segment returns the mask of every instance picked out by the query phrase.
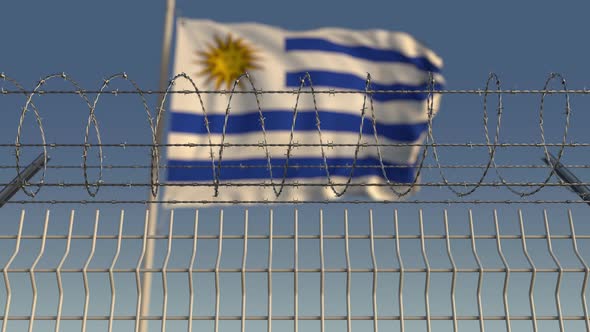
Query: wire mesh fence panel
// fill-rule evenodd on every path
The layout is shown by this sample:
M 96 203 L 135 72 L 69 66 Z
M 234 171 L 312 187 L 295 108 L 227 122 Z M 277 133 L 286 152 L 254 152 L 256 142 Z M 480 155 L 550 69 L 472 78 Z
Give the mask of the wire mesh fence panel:
M 24 211 L 20 220 L 4 220 L 15 232 L 1 234 L 3 287 L 1 317 L 3 330 L 99 330 L 120 331 L 138 329 L 140 320 L 150 320 L 152 330 L 298 330 L 315 331 L 365 330 L 436 331 L 471 330 L 584 330 L 588 328 L 587 284 L 589 275 L 590 236 L 585 220 L 576 220 L 571 211 L 525 215 L 520 210 L 474 217 L 474 212 L 465 210 L 463 217 L 450 216 L 446 210 L 437 216 L 385 210 L 329 211 L 304 211 L 280 208 L 251 213 L 247 210 L 234 210 L 227 213 L 171 212 L 164 229 L 157 235 L 147 236 L 147 219 L 143 224 L 121 212 L 118 218 L 103 218 L 97 210 L 93 226 L 81 225 L 73 210 L 68 220 L 54 221 L 48 210 L 44 220 L 30 220 Z M 141 316 L 142 274 L 153 274 L 152 304 L 148 314 Z M 141 266 L 147 239 L 155 239 L 156 245 L 154 266 L 148 269 Z M 135 227 L 125 226 L 134 221 Z

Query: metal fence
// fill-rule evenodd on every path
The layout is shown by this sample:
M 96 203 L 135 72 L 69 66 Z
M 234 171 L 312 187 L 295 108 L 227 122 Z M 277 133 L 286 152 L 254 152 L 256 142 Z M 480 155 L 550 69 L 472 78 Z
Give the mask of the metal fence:
M 449 218 L 446 210 L 436 219 L 427 220 L 427 227 L 438 231 L 428 232 L 421 209 L 416 219 L 399 217 L 397 210 L 381 214 L 377 222 L 371 210 L 367 215 L 350 217 L 346 209 L 342 220 L 332 213 L 328 221 L 321 209 L 317 217 L 301 219 L 297 209 L 288 221 L 283 210 L 280 221 L 271 209 L 265 219 L 260 212 L 253 223 L 246 212 L 225 221 L 222 210 L 216 220 L 200 220 L 198 211 L 190 220 L 177 220 L 172 211 L 164 234 L 147 235 L 147 215 L 142 232 L 124 233 L 125 214 L 122 210 L 118 221 L 110 220 L 115 232 L 107 234 L 98 231 L 101 219 L 97 210 L 92 232 L 79 234 L 72 231 L 78 225 L 72 210 L 66 233 L 50 234 L 51 219 L 48 211 L 38 233 L 23 232 L 28 219 L 23 211 L 15 233 L 0 235 L 4 249 L 3 258 L 4 300 L 1 306 L 2 331 L 25 330 L 101 330 L 118 331 L 138 329 L 140 320 L 150 320 L 156 330 L 278 330 L 311 331 L 364 330 L 381 331 L 514 330 L 584 330 L 590 327 L 586 295 L 589 273 L 590 233 L 577 234 L 572 213 L 563 216 L 569 228 L 568 233 L 558 224 L 551 229 L 547 212 L 536 220 L 524 219 L 520 212 L 505 227 L 519 232 L 502 232 L 496 210 L 490 220 L 474 220 L 472 211 L 462 218 Z M 152 310 L 145 316 L 140 315 L 143 273 L 154 274 Z M 150 268 L 142 268 L 147 241 L 156 240 L 160 255 L 159 263 Z M 545 229 L 540 234 L 527 230 L 527 222 Z M 477 232 L 475 228 L 486 223 L 493 232 Z M 33 263 L 24 265 L 16 263 L 23 254 Z M 417 232 L 402 232 L 409 224 L 418 225 Z M 469 232 L 456 234 L 451 228 L 463 229 L 466 224 Z M 179 224 L 183 230 L 180 234 L 175 231 Z
M 369 76 L 365 91 L 318 90 L 305 84 L 293 91 L 238 90 L 227 91 L 173 90 L 174 82 L 191 79 L 186 74 L 176 76 L 165 91 L 143 90 L 125 74 L 112 75 L 98 90 L 86 90 L 66 74 L 45 76 L 30 91 L 11 77 L 0 74 L 0 109 L 21 108 L 2 119 L 6 130 L 0 132 L 0 176 L 8 180 L 23 169 L 33 152 L 53 159 L 44 166 L 39 180 L 19 183 L 22 191 L 3 208 L 0 226 L 0 264 L 3 276 L 0 298 L 1 331 L 140 331 L 148 321 L 150 330 L 229 331 L 413 331 L 504 330 L 509 331 L 590 330 L 586 293 L 589 274 L 590 228 L 587 223 L 588 197 L 568 193 L 563 189 L 589 185 L 582 179 L 570 184 L 555 176 L 557 169 L 539 161 L 553 152 L 561 163 L 583 179 L 588 174 L 587 112 L 574 113 L 573 108 L 585 109 L 590 90 L 568 88 L 560 74 L 551 74 L 540 90 L 504 89 L 494 73 L 480 90 L 371 91 Z M 356 94 L 363 117 L 374 125 L 373 93 L 420 93 L 427 96 L 428 118 L 424 143 L 414 144 L 421 147 L 415 180 L 410 184 L 385 183 L 394 190 L 422 189 L 417 196 L 395 201 L 369 201 L 346 197 L 347 188 L 377 184 L 331 181 L 328 174 L 325 183 L 292 182 L 281 178 L 240 183 L 240 187 L 281 188 L 312 186 L 339 188 L 343 199 L 326 201 L 231 201 L 223 209 L 209 206 L 212 201 L 164 201 L 156 195 L 161 187 L 190 186 L 213 193 L 239 185 L 213 176 L 210 182 L 180 183 L 168 182 L 159 174 L 172 166 L 165 164 L 165 145 L 158 142 L 166 98 L 174 94 L 202 95 L 211 93 L 228 95 L 226 122 L 231 116 L 231 100 L 236 96 L 279 94 L 297 99 Z M 361 131 L 355 144 L 335 142 L 275 144 L 261 137 L 260 148 L 309 149 L 378 149 L 383 146 Z M 189 203 L 201 205 L 198 209 L 175 209 L 159 214 L 160 229 L 151 228 L 145 204 L 166 203 L 170 208 Z M 465 112 L 461 137 L 442 114 L 453 110 L 453 105 L 468 109 L 483 108 L 483 113 Z M 251 146 L 222 140 L 221 144 L 207 144 L 211 151 L 232 150 Z M 139 108 L 138 116 L 123 118 L 99 110 Z M 55 116 L 45 110 L 80 108 L 79 99 L 85 112 Z M 436 119 L 432 113 L 432 99 L 441 94 L 445 103 Z M 352 172 L 361 166 L 386 170 L 383 162 L 372 165 L 343 165 Z M 212 161 L 212 173 L 227 167 L 220 158 Z M 509 99 L 524 116 L 505 111 Z M 82 129 L 82 139 L 77 141 L 70 128 Z M 524 126 L 505 125 L 526 118 Z M 143 127 L 125 124 L 142 119 Z M 322 136 L 321 121 L 317 121 L 317 135 Z M 164 101 L 149 107 L 159 95 Z M 470 133 L 484 136 L 472 142 Z M 307 166 L 328 169 L 328 164 Z M 270 165 L 274 156 L 266 154 Z M 276 165 L 280 168 L 302 165 Z

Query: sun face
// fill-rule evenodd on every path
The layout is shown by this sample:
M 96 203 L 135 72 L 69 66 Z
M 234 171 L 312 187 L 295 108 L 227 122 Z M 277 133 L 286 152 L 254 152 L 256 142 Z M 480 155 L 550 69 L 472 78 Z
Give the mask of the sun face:
M 233 37 L 229 33 L 225 39 L 215 36 L 213 45 L 208 45 L 207 51 L 198 51 L 197 55 L 201 58 L 196 62 L 205 68 L 197 74 L 207 76 L 208 82 L 214 81 L 216 91 L 224 84 L 227 91 L 231 88 L 235 80 L 241 75 L 250 70 L 260 68 L 256 63 L 257 59 L 256 52 L 253 48 L 245 43 L 243 39 Z

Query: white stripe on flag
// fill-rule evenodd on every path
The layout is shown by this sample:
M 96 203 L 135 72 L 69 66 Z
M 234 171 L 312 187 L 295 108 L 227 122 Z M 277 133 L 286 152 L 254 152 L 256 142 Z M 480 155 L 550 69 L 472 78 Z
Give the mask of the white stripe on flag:
M 255 158 L 266 158 L 266 149 L 262 147 L 263 137 L 261 132 L 233 135 L 226 135 L 225 143 L 262 145 L 247 147 L 224 147 L 223 160 L 235 160 Z M 211 147 L 207 146 L 194 147 L 182 146 L 170 146 L 167 153 L 169 159 L 178 160 L 210 160 Z M 395 163 L 411 164 L 415 162 L 419 151 L 412 146 L 398 147 L 380 146 L 380 150 L 384 161 Z M 208 135 L 202 135 L 170 133 L 168 137 L 168 144 L 209 144 Z M 358 140 L 358 134 L 350 133 L 338 133 L 327 131 L 322 133 L 323 143 L 350 144 L 356 145 Z M 322 158 L 320 146 L 307 147 L 294 147 L 291 151 L 291 157 L 303 157 Z M 293 141 L 302 144 L 319 144 L 319 137 L 317 132 L 295 132 Z M 325 146 L 324 150 L 327 157 L 352 157 L 356 147 L 342 147 L 332 148 Z M 288 144 L 290 133 L 283 131 L 276 131 L 266 133 L 267 142 L 274 144 Z M 268 146 L 267 148 L 271 156 L 275 158 L 285 158 L 288 146 Z M 371 156 L 378 157 L 377 146 L 360 147 L 358 157 L 361 158 Z M 211 144 L 221 144 L 221 134 L 211 135 Z M 366 134 L 361 143 L 375 144 L 375 138 Z M 379 144 L 401 144 L 403 143 L 380 138 Z M 219 146 L 212 146 L 215 161 L 218 157 Z M 421 143 L 421 139 L 415 143 Z
M 293 201 L 317 201 L 332 200 L 338 198 L 329 185 L 326 178 L 305 179 L 304 183 L 325 185 L 320 187 L 292 186 L 284 186 L 280 195 L 277 199 L 269 180 L 265 182 L 269 186 L 253 186 L 249 187 L 239 186 L 219 186 L 219 198 L 214 198 L 214 186 L 208 186 L 192 187 L 188 186 L 176 187 L 167 187 L 164 196 L 164 201 L 226 201 L 235 202 L 265 200 L 270 202 Z M 349 200 L 370 198 L 374 200 L 390 200 L 398 198 L 388 186 L 351 186 L 346 189 L 345 195 L 341 199 Z M 361 177 L 354 177 L 352 183 L 361 184 L 383 184 L 383 179 L 378 176 L 363 176 Z M 345 188 L 344 184 L 348 178 L 341 176 L 332 176 L 332 182 L 340 185 L 333 186 L 337 192 L 342 192 Z M 260 183 L 260 181 L 244 180 L 232 180 L 231 184 Z M 392 185 L 397 192 L 404 192 L 408 189 L 408 185 Z M 166 206 L 171 208 L 195 205 L 190 203 L 184 204 L 167 204 Z M 280 189 L 281 178 L 274 179 L 276 191 Z M 213 184 L 213 180 L 201 183 Z M 415 187 L 409 194 L 413 193 L 419 188 Z M 294 184 L 293 180 L 285 182 Z
M 257 113 L 259 107 L 264 111 L 281 109 L 292 111 L 297 103 L 298 113 L 318 110 L 336 111 L 340 113 L 360 116 L 365 100 L 365 119 L 370 121 L 372 113 L 374 113 L 377 121 L 386 124 L 400 123 L 405 124 L 423 123 L 428 121 L 428 115 L 426 101 L 394 101 L 375 103 L 371 112 L 369 97 L 364 100 L 365 94 L 333 94 L 325 93 L 313 95 L 306 93 L 302 93 L 297 101 L 296 94 L 266 94 L 258 96 L 259 106 L 253 94 L 236 94 L 232 96 L 230 107 L 230 114 Z M 178 94 L 173 97 L 173 107 L 170 109 L 174 112 L 192 113 L 202 115 L 203 113 L 197 94 Z M 226 114 L 230 95 L 200 95 L 206 102 L 205 113 L 210 114 Z M 433 106 L 434 111 L 438 110 L 441 98 L 440 94 L 433 94 L 434 100 Z M 179 80 L 178 85 L 179 89 L 183 88 L 190 89 Z

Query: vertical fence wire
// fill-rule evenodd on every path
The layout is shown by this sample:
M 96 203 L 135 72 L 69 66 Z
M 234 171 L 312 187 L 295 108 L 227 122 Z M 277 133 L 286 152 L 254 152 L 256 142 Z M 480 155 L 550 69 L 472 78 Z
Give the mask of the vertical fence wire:
M 267 308 L 268 312 L 267 327 L 268 332 L 272 332 L 272 307 L 273 303 L 272 300 L 272 290 L 273 292 L 272 283 L 272 270 L 273 248 L 273 218 L 274 214 L 273 210 L 270 210 L 269 219 L 269 226 L 268 259 L 268 265 L 267 282 L 268 286 L 267 293 L 268 291 L 267 302 Z
M 450 236 L 448 222 L 448 213 L 445 209 L 444 214 L 444 222 L 446 245 L 447 252 L 452 268 L 452 275 L 450 296 L 451 298 L 451 311 L 452 315 L 453 327 L 454 332 L 458 332 L 458 325 L 456 305 L 456 298 L 455 294 L 456 289 L 457 269 L 453 256 L 451 246 Z
M 12 290 L 8 273 L 8 271 L 11 265 L 20 251 L 21 239 L 24 221 L 25 215 L 25 210 L 22 210 L 19 224 L 18 231 L 15 243 L 15 248 L 13 252 L 3 269 L 3 274 L 5 285 L 6 293 L 6 297 L 4 313 L 3 321 L 2 332 L 6 332 L 8 323 L 9 312 L 12 298 Z
M 299 234 L 298 219 L 299 221 L 298 209 L 295 209 L 294 214 L 294 225 L 293 229 L 294 235 L 294 273 L 293 271 L 294 284 L 294 332 L 299 332 L 299 281 L 298 277 L 299 267 Z
M 93 258 L 95 252 L 99 221 L 100 211 L 97 209 L 96 213 L 91 247 L 89 255 L 84 265 L 83 270 L 83 279 L 85 295 L 83 312 L 82 325 L 82 332 L 85 332 L 87 327 L 88 311 L 90 296 L 90 292 L 88 278 L 88 268 L 90 263 Z
M 323 332 L 325 331 L 325 271 L 324 248 L 324 231 L 323 214 L 323 210 L 319 210 L 319 238 L 320 272 L 320 331 Z
M 142 244 L 142 248 L 139 257 L 138 262 L 135 268 L 135 279 L 137 296 L 136 309 L 135 324 L 134 331 L 139 332 L 141 320 L 142 296 L 142 288 L 141 275 L 140 270 L 143 263 L 146 251 L 147 241 L 147 237 L 149 226 L 149 210 L 146 210 L 144 225 L 144 229 L 143 234 L 141 240 Z M 189 324 L 191 323 L 189 319 Z M 195 239 L 196 242 L 196 236 Z M 190 273 L 189 276 L 190 279 Z
M 172 251 L 172 240 L 174 220 L 174 210 L 172 210 L 170 214 L 169 228 L 168 233 L 168 243 L 167 247 L 166 256 L 164 260 L 162 271 L 162 287 L 163 291 L 162 316 L 162 323 L 161 328 L 162 332 L 166 331 L 167 312 L 168 306 L 168 284 L 167 275 L 168 265 L 170 260 L 170 256 Z
M 582 287 L 580 291 L 580 294 L 583 308 L 585 324 L 588 331 L 590 331 L 590 323 L 588 310 L 588 306 L 586 298 L 586 291 L 588 283 L 588 279 L 590 271 L 590 268 L 586 262 L 582 257 L 579 252 L 578 247 L 574 224 L 571 210 L 568 210 L 568 219 L 571 233 L 572 237 L 572 243 L 575 255 L 583 266 L 584 268 L 584 278 Z
M 378 315 L 377 298 L 378 266 L 375 253 L 375 248 L 373 216 L 373 212 L 371 209 L 369 212 L 369 222 L 370 250 L 372 266 L 373 273 L 372 290 L 372 295 L 373 317 L 373 328 L 374 332 L 378 332 Z
M 422 210 L 419 210 L 419 230 L 421 250 L 422 258 L 423 258 L 426 270 L 425 280 L 424 295 L 425 307 L 426 321 L 427 331 L 431 331 L 432 325 L 431 327 L 430 306 L 429 294 L 430 286 L 430 276 L 431 270 L 426 251 L 424 236 L 423 215 Z
M 47 210 L 44 223 L 40 249 L 39 248 L 39 253 L 35 259 L 31 267 L 29 275 L 30 275 L 30 278 L 32 290 L 32 300 L 31 311 L 28 330 L 30 332 L 32 332 L 34 326 L 36 311 L 38 296 L 38 292 L 35 274 L 36 267 L 44 253 L 45 249 L 49 220 L 50 212 L 51 211 Z
M 199 212 L 200 211 L 196 210 L 193 228 L 193 241 L 192 252 L 189 265 L 188 277 L 189 289 L 189 294 L 188 317 L 188 322 L 187 327 L 189 332 L 192 331 L 193 322 L 194 302 L 195 290 L 193 276 L 194 267 L 197 253 L 198 233 L 199 216 Z M 247 209 L 246 211 L 245 227 L 247 227 Z
M 73 228 L 74 218 L 75 212 L 73 209 L 71 212 L 66 242 L 66 246 L 64 254 L 57 267 L 56 272 L 56 276 L 58 288 L 58 301 L 56 322 L 55 327 L 55 331 L 58 332 L 60 328 L 63 304 L 64 292 L 62 280 L 62 269 L 65 262 L 69 254 L 70 250 L 71 240 Z
M 555 295 L 555 302 L 557 311 L 560 330 L 562 332 L 565 330 L 563 318 L 562 314 L 562 310 L 560 297 L 560 293 L 561 285 L 563 274 L 563 268 L 555 254 L 553 250 L 551 235 L 550 230 L 549 223 L 546 210 L 544 210 L 543 213 L 544 218 L 547 242 L 547 246 L 551 257 L 553 261 L 558 268 L 558 273 L 557 282 L 554 295 Z
M 469 213 L 469 219 L 470 235 L 472 252 L 474 256 L 477 263 L 478 269 L 477 301 L 480 331 L 484 332 L 485 328 L 484 319 L 483 307 L 481 294 L 483 281 L 483 266 L 477 251 L 474 229 L 473 220 L 472 210 L 470 208 Z
M 349 238 L 348 212 L 346 208 L 344 211 L 344 230 L 345 234 L 344 236 L 346 267 L 346 309 L 347 331 L 351 332 L 352 328 L 351 311 L 351 289 L 352 275 L 350 261 Z
M 526 237 L 525 233 L 523 216 L 521 210 L 518 211 L 520 230 L 520 236 L 521 234 L 523 252 L 532 270 L 531 276 L 531 280 L 529 286 L 529 300 L 532 319 L 533 331 L 536 332 L 538 331 L 538 326 L 536 310 L 534 296 L 534 292 L 536 279 L 537 269 L 528 251 L 526 241 Z
M 108 271 L 111 294 L 111 300 L 109 314 L 108 327 L 108 331 L 111 332 L 113 328 L 113 321 L 115 313 L 116 293 L 116 289 L 114 273 L 114 269 L 119 257 L 121 249 L 121 243 L 123 232 L 124 214 L 124 210 L 121 211 L 118 233 L 117 238 L 116 251 L 111 264 Z
M 510 269 L 507 261 L 502 249 L 501 241 L 501 237 L 499 228 L 497 210 L 494 210 L 493 217 L 494 215 L 494 223 L 496 234 L 496 242 L 497 250 L 503 264 L 505 270 L 505 274 L 502 294 L 503 300 L 504 312 L 506 319 L 505 318 L 507 332 L 511 332 L 510 313 L 508 299 L 508 289 L 510 277 Z
M 222 251 L 223 239 L 223 221 L 224 223 L 223 215 L 223 211 L 221 209 L 219 219 L 219 236 L 218 243 L 217 254 L 214 273 L 215 275 L 215 307 L 214 328 L 215 332 L 219 332 L 220 307 L 220 294 L 221 290 L 220 283 L 220 267 Z
M 397 258 L 398 258 L 399 270 L 398 298 L 399 310 L 399 316 L 400 332 L 405 332 L 404 312 L 403 299 L 404 277 L 404 266 L 400 248 L 400 236 L 398 224 L 398 213 L 397 208 L 394 212 L 394 221 L 395 239 Z
M 246 296 L 247 292 L 246 283 L 246 269 L 248 250 L 248 210 L 246 210 L 244 220 L 244 228 L 243 232 L 244 236 L 243 243 L 243 251 L 241 267 L 241 290 L 242 294 L 241 299 L 241 331 L 244 332 L 246 328 Z

